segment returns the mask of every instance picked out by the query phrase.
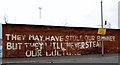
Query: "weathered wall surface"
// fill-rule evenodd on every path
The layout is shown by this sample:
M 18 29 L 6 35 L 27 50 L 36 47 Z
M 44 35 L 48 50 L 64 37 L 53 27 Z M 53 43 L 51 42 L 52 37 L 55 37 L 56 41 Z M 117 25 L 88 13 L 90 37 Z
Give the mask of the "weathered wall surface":
M 12 57 L 36 57 L 53 56 L 60 56 L 77 55 L 92 54 L 96 54 L 101 53 L 101 35 L 98 35 L 98 29 L 94 28 L 86 28 L 64 27 L 48 26 L 44 26 L 26 25 L 8 24 L 7 25 L 3 24 L 3 58 Z M 104 34 L 105 40 L 104 39 L 105 49 L 105 53 L 117 53 L 119 49 L 118 43 L 119 45 L 120 39 L 119 30 L 107 29 L 107 32 L 105 36 Z

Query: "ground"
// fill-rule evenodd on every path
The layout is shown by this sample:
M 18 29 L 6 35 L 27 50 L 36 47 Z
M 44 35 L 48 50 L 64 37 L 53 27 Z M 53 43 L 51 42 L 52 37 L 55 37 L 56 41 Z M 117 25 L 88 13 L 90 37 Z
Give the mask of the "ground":
M 30 58 L 10 58 L 2 59 L 2 63 L 4 64 L 5 63 L 118 63 L 119 61 L 118 62 L 119 57 L 118 54 L 106 54 L 103 56 L 102 56 L 99 54 L 95 54 L 93 55 L 87 55 L 73 56 L 69 56 L 55 57 L 44 57 Z

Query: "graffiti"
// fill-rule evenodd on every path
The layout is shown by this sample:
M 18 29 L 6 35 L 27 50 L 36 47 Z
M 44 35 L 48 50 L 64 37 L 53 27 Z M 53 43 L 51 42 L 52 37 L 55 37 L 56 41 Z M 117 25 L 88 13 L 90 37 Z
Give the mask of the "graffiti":
M 21 50 L 21 44 L 23 43 L 15 43 L 7 42 L 7 50 Z
M 75 52 L 74 51 L 82 49 L 94 48 L 98 48 L 101 47 L 101 36 L 87 35 L 62 35 L 64 36 L 60 35 L 61 36 L 53 35 L 49 36 L 43 35 L 25 35 L 21 34 L 23 35 L 18 34 L 20 35 L 16 34 L 5 34 L 6 40 L 7 40 L 6 44 L 6 48 L 8 51 L 11 50 L 22 50 L 23 46 L 26 50 L 27 49 L 25 53 L 24 51 L 25 56 L 28 57 L 33 57 L 48 56 L 57 56 L 72 55 L 79 55 L 82 53 L 79 51 Z M 115 36 L 105 36 L 105 41 L 115 41 Z M 27 42 L 24 40 L 32 41 L 31 40 L 35 42 Z M 17 42 L 11 42 L 11 40 L 13 41 L 13 40 Z M 30 49 L 28 48 L 32 48 L 32 50 Z M 73 52 L 71 52 L 72 50 Z
M 69 48 L 73 50 L 80 49 L 84 49 L 89 48 L 98 47 L 101 45 L 99 43 L 91 42 L 87 42 L 83 43 L 85 42 L 81 42 L 73 43 L 75 42 L 71 43 L 64 43 L 65 46 L 63 46 L 63 43 L 58 43 L 54 42 L 49 44 L 52 44 L 49 46 L 53 47 L 51 49 L 51 53 L 50 53 L 47 51 L 45 51 L 45 55 L 46 54 L 45 56 L 60 56 L 67 54 L 65 55 L 71 55 L 71 53 L 68 53 L 67 49 L 68 51 L 68 47 Z M 38 43 L 40 44 L 39 48 L 39 50 L 37 46 L 36 49 L 37 50 L 32 51 L 34 50 L 30 50 L 26 51 L 26 56 L 28 57 L 33 56 L 31 57 L 38 56 L 42 56 L 42 54 L 43 44 Z M 74 53 L 74 55 L 78 55 L 79 54 L 80 56 L 80 53 Z M 43 47 L 45 48 L 49 47 L 47 46 Z M 32 54 L 36 53 L 35 54 L 35 55 Z M 35 42 L 35 44 L 36 44 L 36 43 Z M 46 45 L 46 44 L 45 43 L 45 45 Z M 59 44 L 60 44 L 60 45 L 59 46 Z M 56 46 L 56 47 L 55 48 L 55 46 Z M 61 52 L 63 53 L 60 53 Z M 48 55 L 48 53 L 49 53 L 49 54 Z
M 14 40 L 19 40 L 17 41 L 21 40 L 24 40 L 25 39 L 25 35 L 19 35 L 9 34 L 5 34 L 5 35 L 7 38 L 7 40 L 11 40 L 9 39 Z
M 29 35 L 29 40 L 40 41 L 63 41 L 63 36 L 49 36 L 37 35 Z
M 104 37 L 104 41 L 115 41 L 115 36 L 103 36 Z M 101 41 L 102 36 L 98 36 L 97 37 L 97 41 Z

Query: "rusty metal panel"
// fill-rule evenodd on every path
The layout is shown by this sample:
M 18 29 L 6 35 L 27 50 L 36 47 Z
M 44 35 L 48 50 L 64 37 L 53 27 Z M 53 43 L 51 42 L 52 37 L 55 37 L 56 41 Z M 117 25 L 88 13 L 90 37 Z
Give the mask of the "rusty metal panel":
M 101 35 L 99 35 L 97 34 L 98 30 L 97 28 L 89 28 L 71 27 L 66 27 L 50 26 L 32 25 L 13 24 L 12 24 L 3 24 L 3 58 L 18 57 L 16 58 L 25 57 L 35 57 L 56 56 L 62 56 L 77 55 L 92 54 L 96 54 L 101 53 Z M 105 39 L 104 41 L 105 45 L 105 53 L 117 53 L 118 51 L 118 42 L 119 38 L 118 34 L 118 30 L 112 30 L 114 29 L 108 30 L 107 28 L 106 35 L 104 35 Z

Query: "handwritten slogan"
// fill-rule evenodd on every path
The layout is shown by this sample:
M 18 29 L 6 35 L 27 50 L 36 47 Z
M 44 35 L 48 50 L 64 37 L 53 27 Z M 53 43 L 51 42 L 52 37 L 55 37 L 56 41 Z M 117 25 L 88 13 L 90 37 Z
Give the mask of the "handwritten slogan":
M 39 34 L 35 35 L 36 34 L 25 35 L 21 34 L 23 35 L 18 34 L 20 35 L 16 34 L 5 34 L 5 37 L 7 41 L 6 44 L 6 48 L 8 51 L 11 50 L 13 51 L 18 50 L 22 50 L 22 48 L 25 48 L 26 49 L 25 52 L 23 52 L 26 57 L 33 57 L 48 56 L 57 56 L 72 55 L 80 55 L 81 53 L 82 52 L 78 52 L 82 49 L 94 48 L 98 48 L 101 47 L 101 38 L 102 38 L 101 36 L 89 35 L 62 35 L 64 36 L 60 35 L 50 35 L 52 36 L 44 35 L 37 35 Z M 115 41 L 115 36 L 104 36 L 104 41 Z

